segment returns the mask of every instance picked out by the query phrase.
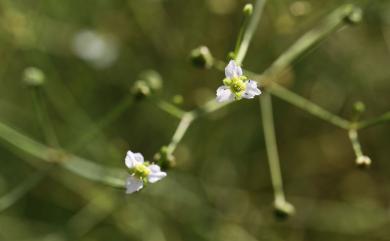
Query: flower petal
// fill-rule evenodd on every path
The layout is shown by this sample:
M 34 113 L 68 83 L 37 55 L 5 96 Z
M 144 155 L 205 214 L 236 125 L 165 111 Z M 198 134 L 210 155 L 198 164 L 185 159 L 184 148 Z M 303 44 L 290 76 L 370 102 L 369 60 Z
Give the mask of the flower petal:
M 158 181 L 167 176 L 167 174 L 166 172 L 162 172 L 159 166 L 154 164 L 153 164 L 149 166 L 148 167 L 151 172 L 148 177 L 148 181 L 151 183 L 154 183 Z
M 220 86 L 217 90 L 216 94 L 217 96 L 217 102 L 221 102 L 230 101 L 234 100 L 234 95 L 230 89 L 229 87 L 225 86 Z
M 246 89 L 242 96 L 243 98 L 250 99 L 254 98 L 256 96 L 261 94 L 261 92 L 259 88 L 258 90 L 257 84 L 258 83 L 252 80 L 248 80 L 246 84 Z
M 140 153 L 134 153 L 134 157 L 137 162 L 140 163 L 144 163 L 144 158 L 142 154 Z
M 129 194 L 136 192 L 143 188 L 143 184 L 142 180 L 139 179 L 133 176 L 129 176 L 126 181 L 126 193 Z
M 236 64 L 234 60 L 231 60 L 227 66 L 226 66 L 225 70 L 225 74 L 226 78 L 232 79 L 232 78 L 241 76 L 243 74 L 242 71 L 241 67 L 237 65 Z
M 125 163 L 128 168 L 132 168 L 137 164 L 142 164 L 144 162 L 144 158 L 143 158 L 142 154 L 138 153 L 134 153 L 130 151 L 128 151 L 125 159 Z

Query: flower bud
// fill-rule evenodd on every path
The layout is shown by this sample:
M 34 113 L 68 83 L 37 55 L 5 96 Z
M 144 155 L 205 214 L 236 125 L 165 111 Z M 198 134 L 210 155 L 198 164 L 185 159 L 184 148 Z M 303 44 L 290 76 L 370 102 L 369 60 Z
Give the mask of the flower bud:
M 134 84 L 131 90 L 131 92 L 135 97 L 137 99 L 141 99 L 148 96 L 153 93 L 156 92 L 162 88 L 162 79 L 159 73 L 153 70 L 145 70 L 139 74 L 138 79 Z
M 248 16 L 252 15 L 253 11 L 253 5 L 249 3 L 245 5 L 243 9 L 243 13 Z
M 160 74 L 156 71 L 152 70 L 146 70 L 142 72 L 141 72 L 139 76 L 139 79 L 145 81 L 151 91 L 157 91 L 161 89 L 163 84 L 162 78 Z
M 208 48 L 205 46 L 201 46 L 191 51 L 190 58 L 191 61 L 193 65 L 199 68 L 203 68 L 208 69 L 212 67 L 213 65 L 214 60 L 212 55 Z
M 359 8 L 355 6 L 351 5 L 350 8 L 346 9 L 346 13 L 345 20 L 348 24 L 352 24 L 353 25 L 358 23 L 361 22 L 362 18 L 363 18 L 363 14 L 362 9 Z
M 363 155 L 356 158 L 356 164 L 357 166 L 362 168 L 366 168 L 370 166 L 372 161 L 371 160 L 368 156 Z
M 30 86 L 34 87 L 43 85 L 45 80 L 45 76 L 42 70 L 39 69 L 35 67 L 29 67 L 25 69 L 23 73 L 23 82 L 29 86 Z
M 176 166 L 176 162 L 175 158 L 172 154 L 168 152 L 168 150 L 167 146 L 163 146 L 160 150 L 161 151 L 157 152 L 154 156 L 154 159 L 157 165 L 159 165 L 162 169 L 163 170 L 167 170 Z
M 362 113 L 366 110 L 365 104 L 362 102 L 360 101 L 358 101 L 354 103 L 354 111 L 359 114 Z
M 294 206 L 286 201 L 275 201 L 274 204 L 274 213 L 275 217 L 279 219 L 284 220 L 291 216 L 295 214 L 295 210 Z
M 149 87 L 146 82 L 147 81 L 139 80 L 135 82 L 131 90 L 131 92 L 134 96 L 135 98 L 139 100 L 150 95 L 151 91 Z

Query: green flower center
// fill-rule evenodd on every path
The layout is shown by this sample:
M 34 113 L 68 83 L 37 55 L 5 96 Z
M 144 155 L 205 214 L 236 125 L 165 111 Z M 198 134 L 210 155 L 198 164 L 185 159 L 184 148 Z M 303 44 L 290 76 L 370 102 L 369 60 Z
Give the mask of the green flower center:
M 131 170 L 132 173 L 139 178 L 143 180 L 149 176 L 151 172 L 149 168 L 144 164 L 136 164 Z
M 248 78 L 245 76 L 241 76 L 239 77 L 235 77 L 231 79 L 226 78 L 226 79 L 223 80 L 223 83 L 230 88 L 230 89 L 235 96 L 236 99 L 240 99 L 242 95 L 245 90 L 246 86 L 246 85 L 244 81 Z

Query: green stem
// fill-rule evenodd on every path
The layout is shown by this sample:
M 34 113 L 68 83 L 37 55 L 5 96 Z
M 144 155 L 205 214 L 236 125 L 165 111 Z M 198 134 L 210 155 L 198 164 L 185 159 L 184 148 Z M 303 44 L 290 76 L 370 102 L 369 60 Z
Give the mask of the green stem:
M 262 116 L 263 125 L 265 141 L 268 158 L 272 183 L 274 191 L 275 199 L 275 203 L 285 203 L 285 198 L 280 163 L 277 147 L 274 123 L 271 97 L 269 93 L 264 93 L 260 99 L 260 104 Z
M 236 64 L 241 65 L 246 55 L 249 45 L 254 34 L 256 30 L 262 14 L 266 0 L 257 0 L 254 8 L 254 12 L 248 23 L 248 27 L 246 29 L 246 24 L 243 24 L 241 31 L 239 36 L 242 35 L 243 29 L 245 29 L 245 32 L 243 33 L 242 42 L 240 36 L 237 40 L 241 42 L 238 49 L 236 53 Z M 248 18 L 250 17 L 245 17 Z
M 317 117 L 334 125 L 343 129 L 349 129 L 351 125 L 350 122 L 326 110 L 314 103 L 302 97 L 283 87 L 274 82 L 272 82 L 267 89 L 270 93 L 291 104 Z
M 37 116 L 40 126 L 44 134 L 46 143 L 54 147 L 58 147 L 59 143 L 56 135 L 50 118 L 48 112 L 46 103 L 43 98 L 43 96 L 42 87 L 38 86 L 40 87 L 32 87 L 31 92 L 32 90 L 32 97 Z
M 331 34 L 347 24 L 352 22 L 354 23 L 360 20 L 354 16 L 361 14 L 361 9 L 354 6 L 355 5 L 347 4 L 338 8 L 329 15 L 324 21 L 321 25 L 311 30 L 298 39 L 295 43 L 278 58 L 265 73 L 273 75 L 281 72 L 290 65 L 304 53 L 325 39 Z
M 357 158 L 363 156 L 363 151 L 362 153 L 361 145 L 358 138 L 358 133 L 356 129 L 350 129 L 348 133 L 349 135 L 350 140 L 354 151 Z
M 179 119 L 181 119 L 186 112 L 182 110 L 174 105 L 166 101 L 158 99 L 153 99 L 153 102 L 162 110 L 175 117 Z
M 69 146 L 68 150 L 69 149 L 73 151 L 77 150 L 82 147 L 89 141 L 94 138 L 97 134 L 99 134 L 101 130 L 110 124 L 117 119 L 130 107 L 133 102 L 134 98 L 131 95 L 127 96 L 107 114 L 101 119 L 98 121 L 96 125 L 92 125 L 76 142 Z
M 101 182 L 114 187 L 124 187 L 126 175 L 128 174 L 120 169 L 108 168 L 74 155 L 66 153 L 60 150 L 51 148 L 33 140 L 1 122 L 0 123 L 0 139 L 9 144 L 14 148 L 31 156 L 45 161 L 49 163 L 57 163 L 73 173 L 94 181 Z
M 357 125 L 357 129 L 362 129 L 376 125 L 386 122 L 390 121 L 390 112 L 388 112 L 378 117 L 371 119 L 359 122 Z
M 5 210 L 11 206 L 24 196 L 34 187 L 46 176 L 47 172 L 47 170 L 43 170 L 38 172 L 37 172 L 32 175 L 28 177 L 18 186 L 13 189 L 8 193 L 0 198 L 0 212 L 4 211 Z
M 196 117 L 192 112 L 188 112 L 183 115 L 179 124 L 175 132 L 167 149 L 168 154 L 172 154 L 176 148 L 178 144 L 182 139 L 184 135 L 193 121 L 194 121 Z

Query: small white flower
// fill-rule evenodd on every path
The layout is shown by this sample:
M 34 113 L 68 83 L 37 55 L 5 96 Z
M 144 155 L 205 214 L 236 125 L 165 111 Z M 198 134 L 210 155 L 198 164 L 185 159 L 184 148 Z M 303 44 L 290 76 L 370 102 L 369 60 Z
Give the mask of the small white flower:
M 144 161 L 144 156 L 140 153 L 134 153 L 128 150 L 125 160 L 125 165 L 130 169 L 130 174 L 126 181 L 126 193 L 130 194 L 131 193 L 136 192 L 142 189 L 146 183 L 154 183 L 158 181 L 167 176 L 166 172 L 161 171 L 160 165 L 152 164 Z
M 235 99 L 237 100 L 242 98 L 251 99 L 258 95 L 262 94 L 261 93 L 260 89 L 258 89 L 256 81 L 251 80 L 247 80 L 247 77 L 243 75 L 243 72 L 240 66 L 236 65 L 235 60 L 231 60 L 225 69 L 225 74 L 226 78 L 224 80 L 224 85 L 219 87 L 216 92 L 217 98 L 215 99 L 219 102 L 231 101 Z

